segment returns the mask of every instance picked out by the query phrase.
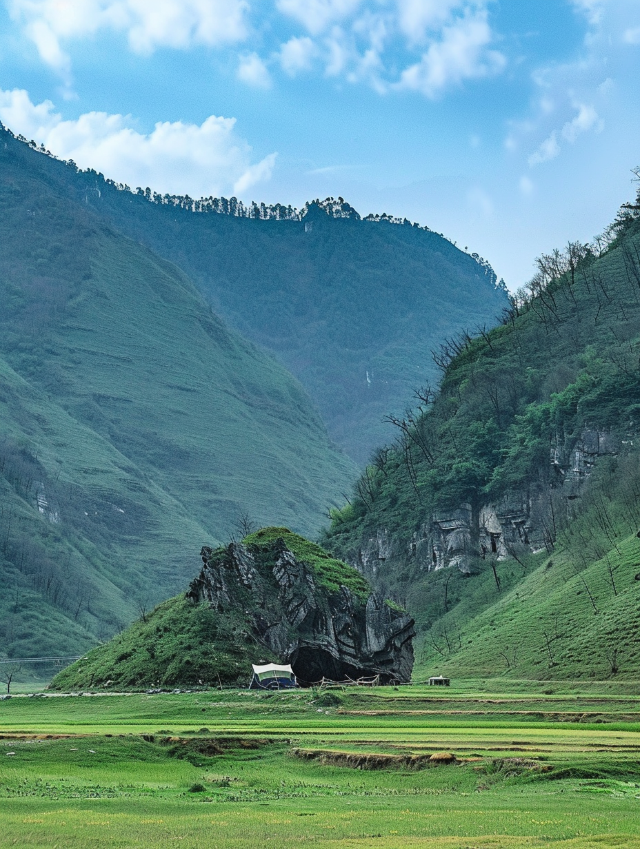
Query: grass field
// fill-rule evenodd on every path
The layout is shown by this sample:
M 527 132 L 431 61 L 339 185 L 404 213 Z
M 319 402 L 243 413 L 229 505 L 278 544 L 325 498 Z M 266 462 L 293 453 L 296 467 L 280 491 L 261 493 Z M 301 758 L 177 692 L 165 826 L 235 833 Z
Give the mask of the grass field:
M 312 845 L 322 847 L 504 847 L 557 845 L 571 847 L 640 847 L 640 686 L 636 683 L 508 682 L 496 680 L 437 690 L 422 686 L 350 691 L 303 691 L 270 694 L 236 690 L 165 694 L 82 695 L 42 697 L 26 694 L 0 702 L 0 846 L 49 847 L 240 847 Z M 430 756 L 450 752 L 457 759 L 446 765 Z

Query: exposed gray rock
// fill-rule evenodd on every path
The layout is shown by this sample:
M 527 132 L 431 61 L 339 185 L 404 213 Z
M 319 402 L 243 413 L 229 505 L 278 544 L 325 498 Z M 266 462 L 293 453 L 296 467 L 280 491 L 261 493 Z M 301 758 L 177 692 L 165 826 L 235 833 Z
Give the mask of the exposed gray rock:
M 413 664 L 412 640 L 415 634 L 413 619 L 390 605 L 380 596 L 372 594 L 367 598 L 342 585 L 338 591 L 328 591 L 310 564 L 298 559 L 280 539 L 267 546 L 250 548 L 234 543 L 216 551 L 206 547 L 202 549 L 203 569 L 191 586 L 189 596 L 197 601 L 205 601 L 220 611 L 234 610 L 248 625 L 258 641 L 285 663 L 290 663 L 300 682 L 312 683 L 324 678 L 338 680 L 379 675 L 383 682 L 405 682 L 410 680 Z
M 408 547 L 393 539 L 386 529 L 379 529 L 363 542 L 352 558 L 353 565 L 375 584 L 384 586 L 386 572 L 409 566 L 414 573 L 450 567 L 458 568 L 463 574 L 471 574 L 479 558 L 495 557 L 499 560 L 527 551 L 535 552 L 549 546 L 555 538 L 556 520 L 570 509 L 570 503 L 580 497 L 598 458 L 607 455 L 616 455 L 621 447 L 621 438 L 609 431 L 585 429 L 577 439 L 566 439 L 558 435 L 551 450 L 549 468 L 541 471 L 540 480 L 520 490 L 508 492 L 499 502 L 483 504 L 475 513 L 468 504 L 434 514 L 413 535 Z

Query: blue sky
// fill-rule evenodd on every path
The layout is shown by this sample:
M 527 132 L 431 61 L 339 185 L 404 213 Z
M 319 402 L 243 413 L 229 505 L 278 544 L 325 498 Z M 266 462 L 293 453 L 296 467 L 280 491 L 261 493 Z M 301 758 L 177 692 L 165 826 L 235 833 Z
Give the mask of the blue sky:
M 532 276 L 534 256 L 574 239 L 589 240 L 611 221 L 619 205 L 633 195 L 630 169 L 640 163 L 640 0 L 261 0 L 0 0 L 0 120 L 13 130 L 42 143 L 53 152 L 130 185 L 193 195 L 221 195 L 301 206 L 308 198 L 342 195 L 362 213 L 385 212 L 421 222 L 485 256 L 512 289 Z

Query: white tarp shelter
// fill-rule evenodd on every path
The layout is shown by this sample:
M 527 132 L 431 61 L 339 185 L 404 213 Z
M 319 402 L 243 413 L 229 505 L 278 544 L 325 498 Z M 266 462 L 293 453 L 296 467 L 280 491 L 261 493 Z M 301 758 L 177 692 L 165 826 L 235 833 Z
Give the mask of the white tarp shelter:
M 253 674 L 250 688 L 255 689 L 286 689 L 296 687 L 297 683 L 296 677 L 290 665 L 269 664 L 261 665 L 252 664 Z

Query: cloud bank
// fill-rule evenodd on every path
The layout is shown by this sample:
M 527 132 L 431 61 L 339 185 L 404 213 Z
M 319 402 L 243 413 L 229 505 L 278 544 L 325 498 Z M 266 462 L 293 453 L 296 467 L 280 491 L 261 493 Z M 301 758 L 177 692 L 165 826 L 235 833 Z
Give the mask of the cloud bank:
M 5 0 L 12 18 L 36 48 L 41 61 L 57 73 L 68 89 L 72 89 L 72 45 L 79 40 L 98 37 L 102 30 L 125 34 L 131 52 L 147 55 L 158 49 L 186 50 L 198 46 L 236 51 L 238 78 L 250 86 L 267 88 L 271 85 L 270 66 L 282 70 L 289 78 L 315 70 L 323 77 L 343 77 L 348 83 L 367 83 L 382 94 L 399 87 L 433 98 L 465 81 L 497 74 L 505 67 L 506 59 L 493 45 L 495 37 L 489 22 L 488 9 L 491 0 L 50 0 L 48 0 Z
M 276 153 L 270 154 L 258 162 L 252 162 L 252 150 L 248 143 L 236 134 L 234 118 L 210 116 L 200 125 L 180 122 L 158 122 L 151 133 L 138 132 L 129 116 L 99 112 L 89 112 L 74 120 L 63 120 L 51 101 L 34 104 L 25 90 L 0 90 L 0 120 L 13 131 L 37 142 L 61 158 L 73 160 L 79 167 L 96 169 L 114 180 L 136 187 L 150 187 L 164 194 L 189 194 L 193 197 L 234 194 L 247 200 L 246 193 L 256 184 L 270 179 L 276 160 Z

